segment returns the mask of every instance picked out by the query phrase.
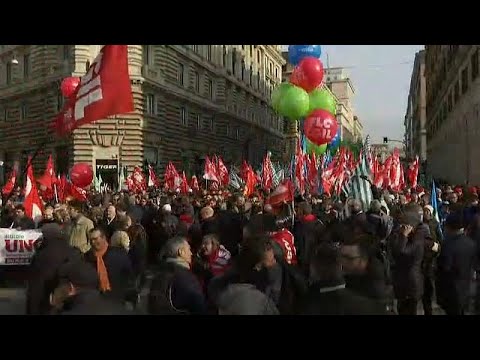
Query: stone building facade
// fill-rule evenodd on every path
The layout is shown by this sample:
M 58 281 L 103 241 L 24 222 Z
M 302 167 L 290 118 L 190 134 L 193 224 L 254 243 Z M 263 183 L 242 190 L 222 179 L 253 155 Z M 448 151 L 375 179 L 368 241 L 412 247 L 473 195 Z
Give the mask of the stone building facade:
M 427 172 L 434 177 L 456 184 L 470 183 L 475 185 L 480 184 L 480 165 L 477 158 L 480 153 L 480 143 L 477 139 L 480 135 L 480 98 L 479 45 L 425 45 L 426 108 L 427 150 Z
M 149 161 L 161 172 L 168 161 L 173 161 L 179 168 L 191 173 L 199 170 L 204 155 L 218 154 L 223 156 L 226 162 L 240 162 L 244 157 L 257 166 L 268 149 L 276 158 L 285 151 L 282 119 L 275 115 L 270 106 L 271 90 L 281 81 L 283 60 L 279 45 L 129 45 L 129 68 L 135 107 L 133 113 L 103 120 L 78 128 L 68 140 L 59 140 L 54 138 L 48 125 L 65 104 L 59 88 L 62 79 L 69 76 L 83 76 L 103 45 L 0 45 L 0 160 L 8 167 L 25 164 L 27 156 L 35 151 L 38 146 L 48 140 L 36 158 L 35 167 L 42 170 L 49 153 L 54 154 L 58 171 L 66 171 L 75 162 L 89 162 L 97 170 L 111 165 L 132 167 Z

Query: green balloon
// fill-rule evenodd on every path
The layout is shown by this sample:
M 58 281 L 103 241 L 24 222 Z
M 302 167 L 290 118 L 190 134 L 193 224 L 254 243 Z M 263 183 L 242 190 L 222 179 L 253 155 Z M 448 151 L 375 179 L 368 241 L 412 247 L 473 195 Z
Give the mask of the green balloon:
M 324 88 L 320 89 L 316 89 L 312 91 L 309 95 L 310 100 L 309 113 L 315 110 L 321 109 L 329 112 L 334 115 L 336 114 L 336 100 L 330 92 Z
M 317 155 L 322 155 L 326 152 L 328 144 L 328 143 L 320 145 L 316 145 L 307 139 L 306 140 L 307 153 L 310 154 L 314 153 Z
M 298 120 L 308 115 L 309 107 L 309 97 L 307 92 L 301 88 L 293 85 L 287 89 L 282 95 L 280 99 L 278 110 L 279 114 L 292 120 Z
M 280 102 L 286 91 L 293 86 L 292 84 L 285 82 L 277 86 L 272 93 L 271 102 L 272 100 L 272 106 L 274 110 L 278 112 Z

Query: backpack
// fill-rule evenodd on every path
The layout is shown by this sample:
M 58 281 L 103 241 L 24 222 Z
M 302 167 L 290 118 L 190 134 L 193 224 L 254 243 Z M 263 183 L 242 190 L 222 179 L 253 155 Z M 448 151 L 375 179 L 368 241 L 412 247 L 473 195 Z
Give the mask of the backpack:
M 148 298 L 148 313 L 151 315 L 185 315 L 189 313 L 175 308 L 172 299 L 172 288 L 175 275 L 175 270 L 163 269 L 155 277 L 152 282 Z

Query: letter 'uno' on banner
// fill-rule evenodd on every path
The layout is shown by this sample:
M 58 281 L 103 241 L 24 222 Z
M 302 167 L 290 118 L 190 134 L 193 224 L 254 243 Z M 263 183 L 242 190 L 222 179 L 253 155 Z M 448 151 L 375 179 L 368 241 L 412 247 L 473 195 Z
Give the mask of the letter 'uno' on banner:
M 42 234 L 41 232 L 32 230 L 24 231 L 19 231 L 11 229 L 1 229 L 0 230 L 0 265 L 29 265 L 35 251 L 35 244 L 40 238 Z

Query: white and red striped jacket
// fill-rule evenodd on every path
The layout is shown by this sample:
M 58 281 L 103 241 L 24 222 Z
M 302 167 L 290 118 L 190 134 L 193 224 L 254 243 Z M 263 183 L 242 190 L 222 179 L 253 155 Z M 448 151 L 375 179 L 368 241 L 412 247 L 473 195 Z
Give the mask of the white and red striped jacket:
M 231 255 L 229 251 L 221 244 L 220 247 L 209 256 L 208 261 L 210 270 L 214 276 L 221 275 L 226 271 L 230 264 Z

